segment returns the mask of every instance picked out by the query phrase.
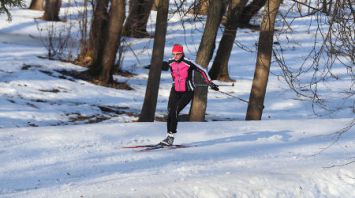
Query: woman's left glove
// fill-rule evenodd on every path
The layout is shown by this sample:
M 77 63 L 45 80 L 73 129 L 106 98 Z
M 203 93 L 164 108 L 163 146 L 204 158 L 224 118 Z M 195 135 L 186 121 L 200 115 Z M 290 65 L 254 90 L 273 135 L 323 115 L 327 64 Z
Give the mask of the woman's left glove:
M 215 84 L 212 82 L 211 81 L 209 85 L 210 87 L 210 88 L 216 91 L 219 91 L 219 86 Z

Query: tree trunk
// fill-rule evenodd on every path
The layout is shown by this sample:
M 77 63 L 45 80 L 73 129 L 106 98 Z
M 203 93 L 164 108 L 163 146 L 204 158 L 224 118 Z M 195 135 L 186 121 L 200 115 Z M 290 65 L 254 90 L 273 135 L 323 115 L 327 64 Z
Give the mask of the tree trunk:
M 130 0 L 130 7 L 129 14 L 125 23 L 123 31 L 123 35 L 126 36 L 137 38 L 141 38 L 150 37 L 150 36 L 146 29 L 148 21 L 152 6 L 153 6 L 154 0 Z
M 207 68 L 208 64 L 212 57 L 215 46 L 215 41 L 218 30 L 222 17 L 224 13 L 226 4 L 224 0 L 219 0 L 217 1 L 211 1 L 210 7 L 209 7 L 207 19 L 204 31 L 199 48 L 197 53 L 196 62 L 202 66 L 202 67 Z M 207 103 L 207 95 L 208 87 L 196 87 L 190 111 L 190 121 L 204 121 Z M 198 84 L 204 83 L 202 76 L 197 72 L 195 72 L 195 82 Z
M 253 0 L 251 3 L 246 6 L 241 15 L 239 20 L 240 26 L 242 26 L 250 24 L 250 21 L 253 16 L 256 15 L 259 10 L 265 5 L 266 1 L 267 0 Z
M 45 11 L 43 16 L 42 17 L 43 20 L 50 21 L 60 21 L 59 14 L 61 6 L 61 0 L 46 0 L 45 3 Z
M 156 21 L 156 31 L 154 41 L 153 52 L 151 62 L 151 64 L 144 102 L 139 120 L 141 122 L 150 122 L 154 121 L 155 114 L 158 95 L 160 80 L 162 64 L 164 56 L 164 49 L 166 37 L 167 27 L 167 21 L 169 5 L 169 0 L 159 0 L 158 11 Z
M 84 0 L 83 5 L 83 9 L 79 13 L 79 17 L 80 39 L 80 52 L 76 60 L 75 59 L 75 64 L 77 64 L 83 66 L 89 66 L 92 62 L 93 58 L 92 57 L 92 50 L 90 54 L 90 52 L 91 48 L 89 40 L 90 40 L 90 35 L 88 29 L 88 22 L 89 24 L 88 17 L 88 11 L 89 1 L 91 0 Z
M 210 2 L 210 0 L 195 0 L 194 2 L 195 6 L 194 4 L 192 11 L 192 14 L 199 15 L 208 15 L 208 11 Z
M 89 66 L 89 74 L 93 77 L 97 77 L 101 74 L 101 69 L 100 65 L 105 42 L 104 37 L 104 32 L 107 28 L 108 22 L 109 17 L 107 12 L 107 8 L 109 4 L 109 0 L 96 0 L 96 6 L 95 4 L 94 14 L 91 26 L 89 42 L 88 49 L 84 49 L 87 51 L 85 52 L 80 52 L 83 54 L 87 54 L 82 56 L 85 57 L 91 57 L 92 60 L 88 60 L 90 61 Z
M 213 63 L 211 70 L 209 72 L 211 79 L 223 81 L 227 82 L 234 81 L 229 77 L 228 67 L 228 63 L 233 46 L 237 31 L 238 23 L 237 19 L 239 18 L 241 13 L 247 2 L 247 0 L 230 0 L 229 5 L 227 16 L 227 20 L 225 24 L 225 27 L 222 38 L 219 45 L 216 56 Z
M 262 20 L 260 34 L 259 38 L 257 58 L 256 65 L 252 87 L 249 99 L 249 103 L 246 116 L 246 120 L 261 120 L 263 110 L 263 106 L 265 97 L 269 74 L 271 61 L 273 43 L 274 27 L 275 21 L 281 1 L 282 0 L 267 0 L 264 15 Z
M 152 10 L 157 11 L 158 9 L 159 1 L 161 0 L 154 0 L 153 7 L 152 5 Z
M 32 0 L 30 5 L 29 9 L 34 10 L 38 10 L 42 11 L 43 9 L 44 0 Z
M 123 27 L 123 23 L 125 18 L 125 0 L 111 0 L 111 6 L 109 18 L 108 27 L 104 34 L 106 39 L 104 48 L 103 49 L 103 55 L 101 64 L 100 64 L 102 68 L 98 79 L 100 83 L 105 85 L 110 83 L 113 81 L 113 77 L 114 65 L 118 48 L 120 45 L 121 35 Z

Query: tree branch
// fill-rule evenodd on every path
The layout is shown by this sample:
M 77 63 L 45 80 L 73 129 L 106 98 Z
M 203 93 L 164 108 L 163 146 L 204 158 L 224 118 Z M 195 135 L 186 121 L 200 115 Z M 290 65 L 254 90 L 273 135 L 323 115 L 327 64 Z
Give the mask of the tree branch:
M 290 0 L 292 1 L 299 4 L 303 5 L 316 11 L 323 12 L 324 12 L 322 9 L 318 8 L 316 8 L 307 4 L 306 3 L 295 0 Z

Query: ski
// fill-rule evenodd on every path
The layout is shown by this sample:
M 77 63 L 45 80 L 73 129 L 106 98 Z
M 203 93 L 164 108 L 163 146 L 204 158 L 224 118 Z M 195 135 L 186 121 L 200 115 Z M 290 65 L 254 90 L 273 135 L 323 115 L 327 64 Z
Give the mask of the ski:
M 193 145 L 177 144 L 169 146 L 167 145 L 163 145 L 159 143 L 160 144 L 153 144 L 141 145 L 125 146 L 121 148 L 135 149 L 139 149 L 137 151 L 141 152 L 146 151 L 160 150 L 164 149 L 169 150 L 181 148 L 186 148 L 193 147 Z
M 159 144 L 157 145 L 156 145 L 152 147 L 147 147 L 140 150 L 138 151 L 142 152 L 146 151 L 161 150 L 171 150 L 181 148 L 187 148 L 192 146 L 186 145 L 170 145 L 170 146 Z
M 140 148 L 146 148 L 158 146 L 160 144 L 147 144 L 145 145 L 138 145 L 128 146 L 124 146 L 121 148 L 126 148 L 130 149 L 131 147 L 131 149 Z

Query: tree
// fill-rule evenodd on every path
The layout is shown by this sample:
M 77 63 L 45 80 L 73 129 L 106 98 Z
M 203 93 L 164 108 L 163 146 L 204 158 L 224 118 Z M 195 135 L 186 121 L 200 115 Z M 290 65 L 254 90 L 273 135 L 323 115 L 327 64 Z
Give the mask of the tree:
M 41 18 L 44 20 L 49 21 L 60 21 L 59 14 L 61 6 L 62 1 L 60 0 L 45 0 L 45 10 L 44 14 Z
M 30 5 L 29 9 L 34 10 L 38 10 L 42 11 L 43 9 L 44 0 L 32 0 Z
M 96 0 L 96 7 L 94 13 L 94 17 L 92 25 L 94 28 L 92 32 L 91 38 L 94 51 L 93 62 L 89 67 L 89 74 L 95 79 L 98 84 L 105 85 L 111 84 L 113 81 L 113 71 L 117 50 L 120 45 L 120 41 L 125 14 L 125 0 L 111 0 L 111 6 L 109 12 L 107 12 L 107 8 L 109 4 L 109 0 Z
M 272 50 L 276 61 L 282 70 L 282 76 L 290 88 L 293 91 L 304 100 L 312 101 L 312 109 L 315 114 L 323 113 L 332 114 L 341 111 L 348 110 L 355 113 L 354 98 L 354 83 L 342 83 L 342 87 L 332 88 L 325 92 L 318 88 L 323 86 L 330 81 L 341 81 L 345 79 L 354 79 L 355 50 L 354 45 L 354 25 L 355 19 L 354 4 L 349 0 L 333 0 L 325 2 L 324 0 L 312 1 L 299 1 L 293 0 L 298 8 L 298 15 L 289 12 L 282 16 L 282 18 L 297 18 L 309 15 L 312 19 L 309 25 L 313 31 L 308 33 L 316 35 L 313 38 L 313 45 L 308 53 L 298 67 L 294 68 L 288 64 L 283 56 L 284 48 L 280 44 Z M 283 27 L 291 27 L 292 24 L 287 24 Z M 336 102 L 339 98 L 342 102 Z M 284 34 L 288 33 L 280 30 Z M 301 9 L 303 7 L 308 9 Z
M 274 26 L 277 14 L 280 6 L 281 0 L 267 0 L 265 9 L 261 25 L 258 47 L 256 66 L 249 101 L 246 117 L 246 120 L 261 120 L 263 109 L 264 100 L 266 92 L 267 85 L 270 69 L 272 50 L 273 46 Z
M 157 11 L 158 9 L 159 1 L 161 0 L 154 0 L 153 7 L 152 5 L 152 10 Z
M 75 64 L 77 64 L 83 66 L 88 66 L 92 64 L 93 56 L 94 52 L 92 39 L 91 35 L 92 32 L 97 31 L 94 26 L 89 30 L 88 26 L 89 20 L 88 21 L 89 9 L 89 1 L 93 3 L 91 3 L 93 10 L 95 10 L 94 4 L 91 0 L 85 0 L 84 0 L 83 5 L 83 9 L 81 9 L 78 13 L 80 36 L 80 52 L 76 60 L 75 59 Z M 94 24 L 92 22 L 91 25 L 93 25 Z
M 103 49 L 103 55 L 101 63 L 101 68 L 102 66 L 101 72 L 99 76 L 99 81 L 103 84 L 108 84 L 113 81 L 113 77 L 114 65 L 118 48 L 120 45 L 121 35 L 123 27 L 123 23 L 125 18 L 125 0 L 111 0 L 111 6 L 109 18 L 108 27 L 105 32 L 105 36 L 106 40 L 105 45 Z
M 212 57 L 215 46 L 215 41 L 219 26 L 223 15 L 225 10 L 226 2 L 223 0 L 211 1 L 208 11 L 207 19 L 203 35 L 200 43 L 199 48 L 197 53 L 196 62 L 202 66 L 202 67 L 207 68 L 208 64 Z M 208 91 L 207 87 L 196 87 L 190 111 L 190 121 L 202 121 L 205 119 L 205 115 L 207 103 L 207 91 Z M 196 73 L 195 78 L 195 82 L 198 84 L 204 83 L 203 82 L 202 76 Z
M 89 59 L 84 61 L 89 65 L 89 74 L 94 77 L 98 77 L 101 69 L 100 64 L 104 46 L 105 39 L 104 37 L 105 31 L 107 28 L 108 23 L 109 15 L 107 11 L 107 8 L 109 4 L 109 0 L 96 0 L 94 6 L 94 10 L 93 17 L 91 25 L 89 39 L 87 48 L 81 47 L 80 58 Z
M 10 8 L 8 7 L 17 7 L 15 6 L 23 7 L 23 0 L 0 0 L 0 14 L 6 13 L 8 17 L 8 20 L 11 20 L 11 15 L 8 9 Z
M 252 17 L 256 15 L 259 10 L 265 5 L 266 1 L 267 0 L 254 0 L 246 6 L 243 11 L 241 15 L 240 14 L 239 22 L 239 26 L 242 27 L 249 27 L 253 25 L 250 25 L 250 21 Z
M 209 6 L 210 2 L 210 0 L 195 0 L 194 3 L 194 5 L 192 9 L 193 14 L 200 15 L 207 15 L 208 13 Z
M 154 1 L 155 0 L 130 0 L 130 6 L 129 14 L 125 23 L 123 31 L 123 35 L 136 38 L 141 38 L 148 37 L 150 36 L 146 29 L 149 17 Z
M 104 38 L 104 31 L 106 28 L 108 23 L 109 15 L 107 11 L 107 7 L 109 6 L 109 0 L 96 0 L 92 5 L 94 10 L 89 34 L 89 38 L 86 40 L 81 40 L 80 53 L 76 61 L 76 64 L 89 67 L 89 73 L 93 76 L 98 76 L 101 68 L 96 66 L 100 63 L 99 57 L 102 57 Z M 81 26 L 81 34 L 85 37 L 85 30 L 86 26 L 84 23 L 82 28 Z M 84 16 L 84 19 L 88 16 Z M 87 39 L 83 38 L 81 39 Z
M 209 74 L 212 79 L 216 79 L 222 81 L 233 81 L 229 76 L 228 67 L 228 63 L 233 46 L 237 31 L 238 24 L 238 20 L 244 7 L 248 0 L 229 0 L 229 7 L 227 15 L 227 20 L 225 24 L 225 28 L 218 48 L 217 53 L 210 71 L 209 70 Z
M 158 11 L 156 21 L 156 31 L 154 41 L 153 52 L 151 62 L 151 64 L 144 102 L 141 113 L 139 119 L 140 122 L 147 121 L 151 122 L 154 121 L 156 107 L 158 95 L 160 80 L 162 64 L 164 56 L 164 50 L 165 42 L 167 27 L 167 21 L 169 4 L 169 0 L 159 0 Z

